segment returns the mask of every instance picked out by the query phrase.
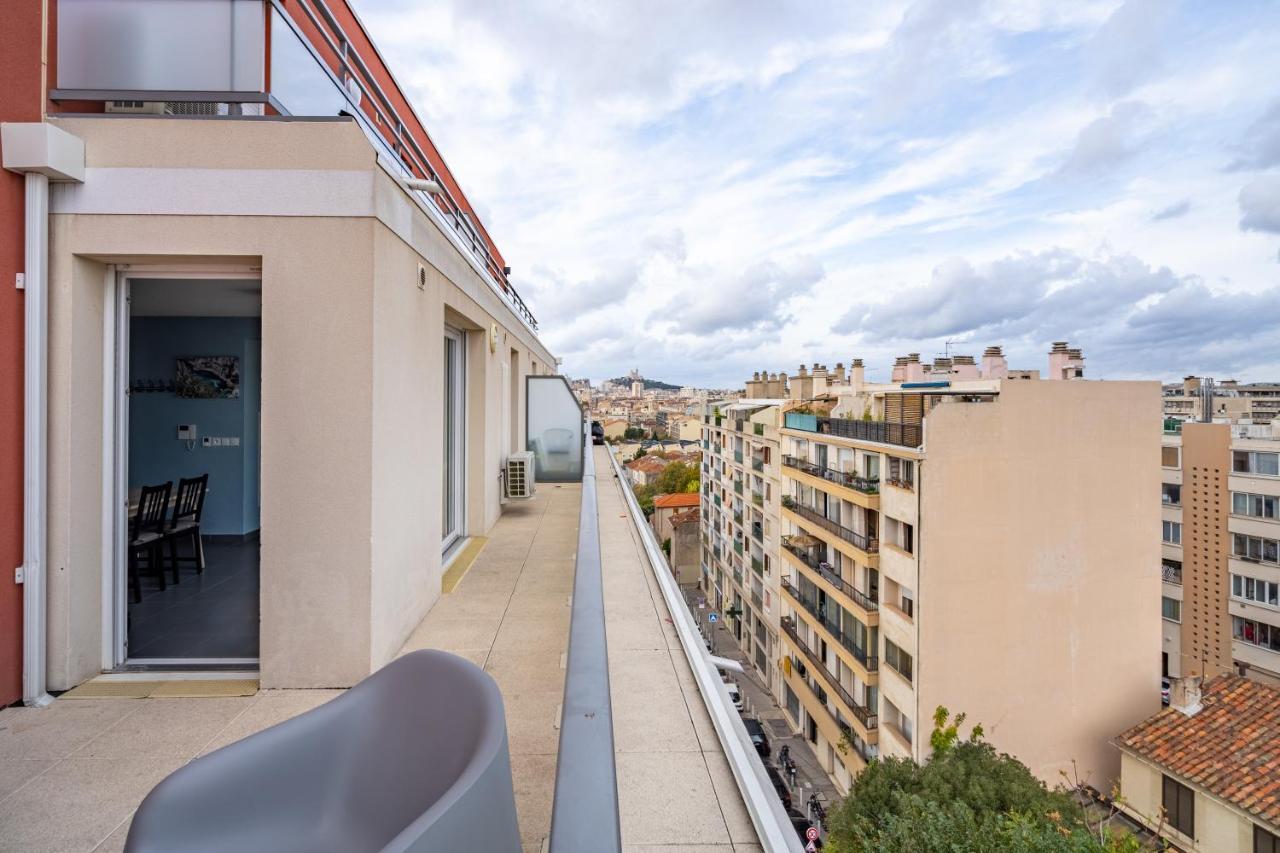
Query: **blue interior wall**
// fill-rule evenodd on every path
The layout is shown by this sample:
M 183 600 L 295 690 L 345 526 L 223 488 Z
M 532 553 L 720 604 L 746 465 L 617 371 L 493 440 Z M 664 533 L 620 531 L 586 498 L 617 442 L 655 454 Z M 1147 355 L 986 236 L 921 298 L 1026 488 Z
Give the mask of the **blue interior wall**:
M 173 481 L 175 490 L 179 478 L 210 474 L 201 531 L 207 535 L 242 535 L 259 529 L 258 475 L 260 376 L 260 318 L 236 317 L 134 317 L 130 327 L 130 385 L 135 386 L 138 381 L 173 383 L 177 357 L 231 355 L 240 357 L 241 389 L 238 399 L 202 399 L 180 398 L 170 391 L 131 393 L 129 403 L 129 487 L 133 488 Z M 196 424 L 199 433 L 193 448 L 176 438 L 178 424 Z M 239 446 L 205 447 L 200 440 L 206 436 L 241 439 Z

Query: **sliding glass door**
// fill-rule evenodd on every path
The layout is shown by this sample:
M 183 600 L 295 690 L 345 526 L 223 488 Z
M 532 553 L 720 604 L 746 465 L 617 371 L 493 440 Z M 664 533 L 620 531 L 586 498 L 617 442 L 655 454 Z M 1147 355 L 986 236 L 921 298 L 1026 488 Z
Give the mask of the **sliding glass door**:
M 464 335 L 453 329 L 447 327 L 444 336 L 443 431 L 442 534 L 442 550 L 447 551 L 464 536 L 465 432 L 465 364 Z

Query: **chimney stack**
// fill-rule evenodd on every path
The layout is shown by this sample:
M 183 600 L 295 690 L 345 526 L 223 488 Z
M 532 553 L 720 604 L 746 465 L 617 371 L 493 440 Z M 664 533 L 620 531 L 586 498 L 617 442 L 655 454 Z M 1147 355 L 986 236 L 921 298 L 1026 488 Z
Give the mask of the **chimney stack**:
M 905 381 L 906 373 L 906 367 L 907 359 L 904 355 L 895 359 L 895 363 L 891 375 L 891 381 L 896 383 Z
M 1005 379 L 1008 374 L 1008 365 L 1000 345 L 989 346 L 984 350 L 980 372 L 983 379 Z
M 1084 358 L 1080 349 L 1069 348 L 1067 342 L 1063 341 L 1053 342 L 1049 357 L 1049 363 L 1048 380 L 1070 380 L 1083 378 L 1083 370 Z
M 955 378 L 959 380 L 974 380 L 979 378 L 979 375 L 975 360 L 972 356 L 964 355 L 956 355 L 953 360 L 953 373 Z
M 864 385 L 864 367 L 862 358 L 854 358 L 851 363 L 849 371 L 849 384 L 854 393 L 859 393 Z
M 924 380 L 925 376 L 925 371 L 923 366 L 920 361 L 920 353 L 908 353 L 905 365 L 905 382 L 919 382 Z
M 1202 709 L 1201 695 L 1202 676 L 1188 676 L 1171 679 L 1170 690 L 1170 706 L 1189 717 L 1193 716 Z
M 834 370 L 831 375 L 830 381 L 834 384 L 843 384 L 845 381 L 845 369 L 842 362 L 838 362 Z

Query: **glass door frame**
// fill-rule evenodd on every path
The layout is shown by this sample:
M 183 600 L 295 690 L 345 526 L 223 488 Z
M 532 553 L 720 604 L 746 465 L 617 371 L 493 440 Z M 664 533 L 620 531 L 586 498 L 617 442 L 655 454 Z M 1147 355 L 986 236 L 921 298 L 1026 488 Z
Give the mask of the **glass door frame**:
M 442 353 L 442 365 L 444 373 L 442 391 L 442 524 L 442 554 L 447 554 L 466 538 L 466 408 L 467 404 L 466 383 L 466 348 L 467 336 L 459 329 L 446 325 L 444 329 L 444 343 Z M 449 525 L 450 512 L 455 523 Z

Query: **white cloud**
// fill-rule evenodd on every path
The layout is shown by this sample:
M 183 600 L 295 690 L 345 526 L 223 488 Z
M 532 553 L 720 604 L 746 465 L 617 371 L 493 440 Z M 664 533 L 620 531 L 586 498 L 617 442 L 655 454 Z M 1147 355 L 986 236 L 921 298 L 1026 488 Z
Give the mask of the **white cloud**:
M 1280 234 L 1280 174 L 1260 177 L 1244 187 L 1240 192 L 1239 201 L 1241 213 L 1240 228 L 1246 231 L 1260 231 Z

